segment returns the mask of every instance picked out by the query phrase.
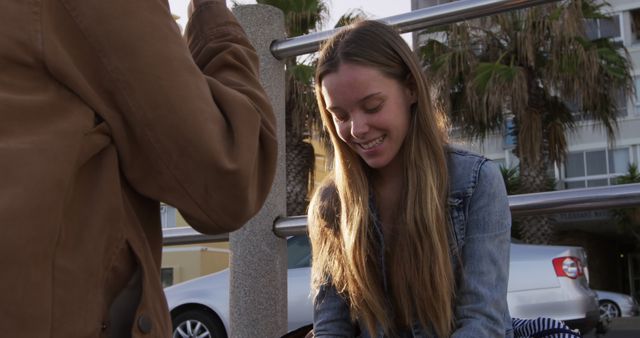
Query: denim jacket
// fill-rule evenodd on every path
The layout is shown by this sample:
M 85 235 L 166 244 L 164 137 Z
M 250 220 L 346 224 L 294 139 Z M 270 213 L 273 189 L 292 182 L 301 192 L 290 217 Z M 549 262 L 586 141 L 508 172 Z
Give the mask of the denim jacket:
M 450 186 L 449 199 L 449 211 L 451 228 L 450 239 L 450 251 L 456 282 L 454 309 L 455 327 L 451 337 L 459 338 L 474 337 L 513 337 L 512 324 L 507 305 L 507 292 L 511 219 L 506 192 L 502 177 L 496 165 L 482 156 L 454 148 L 448 148 L 448 165 Z M 314 337 L 354 337 L 356 330 L 350 318 L 349 307 L 331 284 L 326 284 L 321 287 L 314 300 Z M 422 327 L 416 322 L 412 328 L 400 333 L 400 337 L 425 338 L 437 338 L 431 329 Z M 372 334 L 362 325 L 361 338 L 380 338 L 385 336 L 380 331 Z M 384 241 L 382 231 L 378 231 L 382 249 L 384 253 Z M 374 216 L 374 225 L 380 230 L 379 220 Z M 384 254 L 381 253 L 382 266 L 384 270 Z

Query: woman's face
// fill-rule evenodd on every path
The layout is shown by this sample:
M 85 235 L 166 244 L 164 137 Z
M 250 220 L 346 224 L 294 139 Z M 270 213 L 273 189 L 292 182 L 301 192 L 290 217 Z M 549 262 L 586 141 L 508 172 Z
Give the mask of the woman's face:
M 343 63 L 336 72 L 325 75 L 321 84 L 322 93 L 327 109 L 332 116 L 338 136 L 373 169 L 382 170 L 394 163 L 401 163 L 399 154 L 408 131 L 410 118 L 410 107 L 416 100 L 414 92 L 404 83 L 389 77 L 372 67 Z

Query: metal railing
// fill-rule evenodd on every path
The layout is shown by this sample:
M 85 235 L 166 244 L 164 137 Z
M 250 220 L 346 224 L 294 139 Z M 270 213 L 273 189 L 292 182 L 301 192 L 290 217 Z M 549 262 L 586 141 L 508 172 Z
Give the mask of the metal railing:
M 513 216 L 523 216 L 536 214 L 550 214 L 562 212 L 568 212 L 640 206 L 640 183 L 591 188 L 565 190 L 509 196 L 509 205 Z M 190 244 L 208 242 L 228 241 L 228 234 L 224 234 L 212 236 L 201 234 L 189 227 L 164 229 L 164 245 Z M 307 221 L 305 215 L 281 218 L 276 220 L 274 226 L 274 233 L 281 237 L 306 234 Z
M 379 19 L 378 20 L 394 27 L 401 33 L 411 32 L 440 25 L 453 23 L 500 13 L 546 3 L 555 2 L 559 0 L 461 0 L 436 6 L 419 9 L 411 12 Z M 280 60 L 285 58 L 314 52 L 318 50 L 321 43 L 341 29 L 339 28 L 286 39 L 277 40 L 272 43 L 271 50 L 274 57 Z

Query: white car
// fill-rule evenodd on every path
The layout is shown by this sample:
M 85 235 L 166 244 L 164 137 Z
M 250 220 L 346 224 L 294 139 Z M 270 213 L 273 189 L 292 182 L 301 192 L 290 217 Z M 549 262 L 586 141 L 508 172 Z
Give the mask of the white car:
M 628 317 L 637 316 L 639 313 L 639 305 L 636 299 L 629 295 L 609 291 L 595 290 L 598 296 L 599 302 L 600 314 L 601 320 L 609 320 L 616 317 Z
M 508 295 L 508 304 L 512 316 L 522 318 L 550 317 L 565 321 L 571 328 L 579 328 L 584 333 L 591 331 L 600 319 L 596 294 L 588 287 L 588 271 L 586 267 L 586 258 L 583 248 L 576 247 L 511 244 L 511 253 Z M 165 289 L 174 329 L 173 338 L 204 337 L 227 338 L 229 330 L 229 269 L 169 287 Z M 307 235 L 288 238 L 288 331 L 312 323 L 312 302 L 309 291 L 311 254 Z

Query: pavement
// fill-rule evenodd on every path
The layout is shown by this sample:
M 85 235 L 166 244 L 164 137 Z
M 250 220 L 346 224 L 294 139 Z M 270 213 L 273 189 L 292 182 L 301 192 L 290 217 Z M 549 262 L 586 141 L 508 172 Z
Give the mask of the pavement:
M 605 338 L 640 338 L 640 317 L 636 316 L 637 317 L 632 317 L 614 318 L 609 325 L 609 329 L 606 333 L 598 335 L 593 332 L 583 336 L 583 338 L 598 338 L 596 337 Z

